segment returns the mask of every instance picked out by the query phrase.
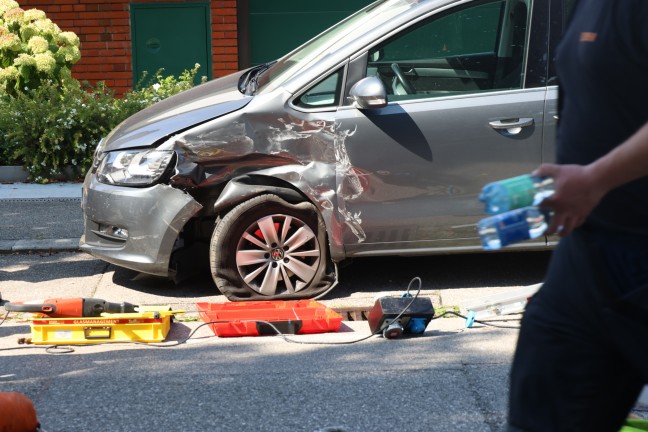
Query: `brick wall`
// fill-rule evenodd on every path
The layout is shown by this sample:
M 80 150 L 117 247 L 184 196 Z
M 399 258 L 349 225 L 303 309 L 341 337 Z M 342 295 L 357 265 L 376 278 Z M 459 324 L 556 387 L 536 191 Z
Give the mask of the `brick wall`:
M 73 76 L 81 81 L 86 80 L 93 84 L 102 80 L 118 95 L 122 95 L 133 87 L 131 37 L 129 3 L 155 2 L 151 0 L 16 0 L 24 10 L 35 8 L 43 10 L 51 20 L 57 24 L 63 31 L 73 31 L 80 37 L 82 58 L 72 68 Z M 210 1 L 212 32 L 212 72 L 214 77 L 223 76 L 238 70 L 238 50 L 237 9 L 236 0 Z M 172 0 L 179 3 L 188 0 Z
M 239 61 L 237 15 L 237 4 L 236 0 L 230 0 L 228 1 L 211 1 L 212 44 L 212 55 L 213 73 L 214 77 L 223 76 L 236 71 L 239 69 Z

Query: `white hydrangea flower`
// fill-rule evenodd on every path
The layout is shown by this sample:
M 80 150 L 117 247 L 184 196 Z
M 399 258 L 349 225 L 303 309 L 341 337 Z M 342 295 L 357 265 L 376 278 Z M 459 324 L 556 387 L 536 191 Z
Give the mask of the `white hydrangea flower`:
M 4 49 L 9 50 L 16 51 L 20 50 L 21 46 L 21 42 L 20 38 L 16 35 L 12 33 L 8 33 L 0 36 L 0 49 Z
M 46 15 L 44 11 L 37 9 L 32 9 L 25 11 L 24 16 L 25 21 L 29 22 L 32 21 L 40 20 L 44 20 L 46 19 Z
M 17 78 L 19 74 L 18 69 L 14 66 L 10 66 L 6 68 L 0 68 L 0 81 L 8 80 L 12 80 Z
M 46 19 L 40 19 L 32 22 L 38 31 L 42 34 L 49 35 L 54 35 L 60 33 L 60 28 L 48 18 Z
M 40 36 L 35 36 L 28 40 L 28 48 L 34 53 L 43 53 L 49 50 L 49 43 L 44 37 Z
M 61 43 L 72 46 L 77 47 L 80 45 L 80 41 L 78 37 L 74 32 L 66 31 L 65 32 L 61 32 L 58 36 L 58 40 L 60 44 Z
M 24 20 L 24 10 L 19 7 L 15 7 L 15 8 L 5 11 L 3 19 L 7 24 L 18 23 L 22 23 Z
M 50 52 L 45 53 L 41 53 L 34 56 L 36 61 L 36 69 L 41 72 L 47 73 L 51 73 L 54 69 L 56 65 L 56 61 Z
M 17 66 L 36 66 L 36 58 L 28 54 L 22 53 L 20 53 L 17 58 L 14 59 L 14 65 Z
M 75 46 L 61 46 L 56 54 L 56 55 L 61 61 L 66 62 L 73 64 L 77 62 L 81 58 L 81 54 L 79 49 Z
M 19 7 L 19 5 L 16 1 L 12 0 L 0 0 L 0 15 L 9 10 Z

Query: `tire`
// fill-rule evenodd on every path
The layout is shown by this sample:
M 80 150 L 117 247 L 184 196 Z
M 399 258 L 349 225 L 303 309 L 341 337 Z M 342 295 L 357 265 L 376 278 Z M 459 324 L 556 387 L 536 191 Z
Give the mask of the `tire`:
M 274 195 L 266 194 L 249 199 L 233 209 L 217 222 L 212 237 L 210 247 L 210 264 L 213 279 L 218 289 L 230 300 L 283 300 L 311 298 L 329 289 L 335 280 L 335 275 L 328 253 L 325 224 L 314 205 L 304 202 L 292 205 Z

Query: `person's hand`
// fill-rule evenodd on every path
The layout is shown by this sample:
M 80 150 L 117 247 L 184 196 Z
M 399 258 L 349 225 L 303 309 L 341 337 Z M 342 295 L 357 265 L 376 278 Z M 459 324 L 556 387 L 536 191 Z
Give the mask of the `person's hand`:
M 535 175 L 553 178 L 555 191 L 553 195 L 543 200 L 539 207 L 553 210 L 553 216 L 546 233 L 550 235 L 555 234 L 565 236 L 584 223 L 587 217 L 607 192 L 606 188 L 599 183 L 589 166 L 544 164 L 532 173 Z

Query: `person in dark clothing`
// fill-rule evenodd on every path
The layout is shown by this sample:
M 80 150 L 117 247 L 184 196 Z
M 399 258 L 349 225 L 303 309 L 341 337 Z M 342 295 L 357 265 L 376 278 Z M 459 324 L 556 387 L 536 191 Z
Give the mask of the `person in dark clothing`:
M 508 431 L 544 432 L 561 431 L 618 432 L 648 379 L 648 0 L 579 0 L 557 53 L 557 66 L 561 95 L 557 142 L 557 164 L 542 164 L 534 174 L 554 177 L 555 193 L 540 205 L 554 211 L 547 234 L 557 233 L 562 237 L 553 254 L 543 286 L 527 305 L 511 370 Z

